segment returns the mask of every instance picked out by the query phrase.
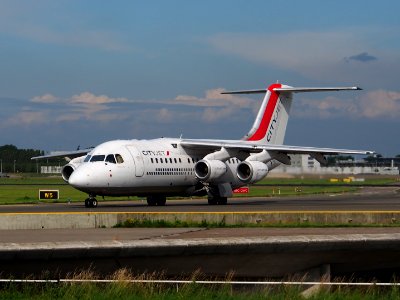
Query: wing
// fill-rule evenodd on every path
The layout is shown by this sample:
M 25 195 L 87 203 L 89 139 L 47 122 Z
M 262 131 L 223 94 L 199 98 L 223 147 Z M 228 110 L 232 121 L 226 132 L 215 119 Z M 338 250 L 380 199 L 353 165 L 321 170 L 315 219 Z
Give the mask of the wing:
M 51 154 L 41 156 L 33 157 L 32 156 L 31 160 L 43 159 L 54 158 L 62 157 L 66 157 L 70 159 L 74 159 L 73 158 L 82 156 L 88 153 L 94 149 L 92 148 L 88 148 L 90 149 L 86 149 L 71 151 L 67 151 L 55 152 Z
M 282 163 L 288 164 L 287 159 L 279 159 L 279 157 L 284 157 L 288 154 L 308 154 L 322 163 L 324 160 L 323 156 L 327 155 L 350 154 L 369 155 L 376 153 L 371 150 L 359 150 L 343 149 L 329 148 L 307 147 L 283 145 L 275 145 L 263 144 L 241 140 L 213 140 L 183 139 L 180 143 L 181 147 L 192 149 L 198 149 L 207 150 L 211 152 L 222 148 L 252 153 L 258 153 L 265 150 L 272 154 L 272 156 Z

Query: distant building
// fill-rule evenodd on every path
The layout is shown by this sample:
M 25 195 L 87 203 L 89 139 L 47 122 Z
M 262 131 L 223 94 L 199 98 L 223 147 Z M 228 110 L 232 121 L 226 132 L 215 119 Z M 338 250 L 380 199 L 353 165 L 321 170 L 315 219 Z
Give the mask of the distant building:
M 41 166 L 41 168 L 40 172 L 43 174 L 61 174 L 62 166 Z
M 281 165 L 270 172 L 277 173 L 300 174 L 341 174 L 345 175 L 349 174 L 353 175 L 360 174 L 370 174 L 393 175 L 399 175 L 399 168 L 393 159 L 378 158 L 378 161 L 365 160 L 359 161 L 348 160 L 344 161 L 339 161 L 336 165 L 327 167 L 321 166 L 319 162 L 307 155 L 289 155 L 291 159 L 291 165 Z M 399 162 L 400 164 L 400 159 L 397 158 Z

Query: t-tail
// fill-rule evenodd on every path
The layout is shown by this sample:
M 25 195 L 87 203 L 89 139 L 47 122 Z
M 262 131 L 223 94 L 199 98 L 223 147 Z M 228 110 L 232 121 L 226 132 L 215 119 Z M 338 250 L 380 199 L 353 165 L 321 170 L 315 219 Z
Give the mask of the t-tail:
M 351 90 L 362 90 L 358 87 L 324 87 L 320 88 L 314 87 L 301 87 L 297 88 L 277 83 L 270 85 L 267 89 L 257 90 L 248 90 L 228 92 L 223 92 L 223 94 L 265 94 L 264 98 L 253 125 L 249 132 L 243 137 L 243 140 L 252 141 L 264 144 L 268 144 L 283 145 L 285 134 L 290 112 L 293 97 L 293 93 L 304 92 L 330 91 Z

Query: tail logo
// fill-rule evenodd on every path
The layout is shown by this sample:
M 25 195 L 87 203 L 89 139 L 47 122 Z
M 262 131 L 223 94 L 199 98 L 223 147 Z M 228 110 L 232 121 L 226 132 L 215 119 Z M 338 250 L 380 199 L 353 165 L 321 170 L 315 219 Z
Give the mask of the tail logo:
M 277 128 L 280 112 L 282 108 L 281 103 L 279 99 L 279 92 L 274 91 L 274 88 L 281 88 L 282 84 L 273 84 L 268 88 L 269 94 L 270 92 L 269 98 L 264 98 L 264 100 L 252 129 L 249 134 L 248 141 L 260 141 L 264 139 L 269 142 L 273 142 L 274 134 Z
M 273 116 L 269 129 L 267 135 L 267 141 L 270 142 L 272 138 L 273 134 L 276 129 L 277 128 L 273 126 L 276 125 L 279 117 L 279 113 L 281 109 L 281 105 L 280 101 L 279 101 L 276 108 L 275 113 Z

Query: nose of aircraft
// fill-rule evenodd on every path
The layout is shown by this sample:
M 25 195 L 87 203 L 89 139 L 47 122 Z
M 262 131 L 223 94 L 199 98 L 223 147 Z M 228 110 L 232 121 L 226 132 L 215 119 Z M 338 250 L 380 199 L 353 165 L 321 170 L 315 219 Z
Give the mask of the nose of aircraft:
M 78 168 L 72 173 L 68 180 L 68 183 L 72 186 L 77 188 L 82 187 L 88 186 L 89 183 L 88 176 L 87 172 L 83 172 L 85 171 L 80 169 L 82 168 Z

